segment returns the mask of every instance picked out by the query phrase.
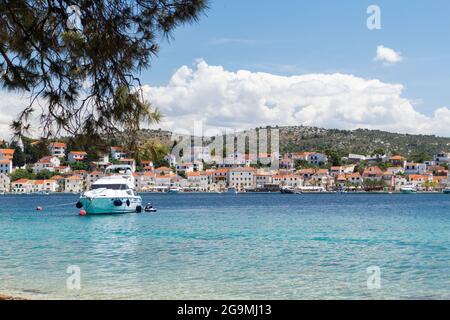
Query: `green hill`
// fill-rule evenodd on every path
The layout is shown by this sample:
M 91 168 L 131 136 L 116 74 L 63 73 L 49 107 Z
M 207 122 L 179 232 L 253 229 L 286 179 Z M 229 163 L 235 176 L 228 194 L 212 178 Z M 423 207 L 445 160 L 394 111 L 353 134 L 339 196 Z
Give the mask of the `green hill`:
M 322 151 L 329 149 L 334 149 L 344 153 L 371 154 L 376 150 L 381 149 L 389 154 L 400 154 L 409 157 L 413 157 L 419 155 L 425 155 L 431 158 L 434 154 L 450 150 L 450 138 L 439 137 L 432 135 L 417 135 L 393 133 L 376 130 L 361 129 L 351 130 L 324 129 L 312 127 L 297 126 L 295 127 L 280 127 L 280 146 L 281 152 L 287 152 L 313 150 Z
M 377 130 L 360 129 L 354 130 L 348 130 L 326 129 L 314 127 L 300 126 L 292 126 L 288 127 L 271 127 L 279 129 L 280 143 L 280 150 L 282 154 L 290 152 L 313 151 L 324 152 L 331 149 L 336 151 L 342 156 L 352 153 L 368 155 L 380 150 L 388 154 L 400 154 L 407 157 L 412 160 L 420 161 L 431 159 L 434 154 L 444 151 L 450 151 L 450 138 L 440 137 L 432 135 L 417 135 L 393 133 Z M 156 138 L 169 146 L 173 145 L 170 140 L 171 132 L 160 130 L 143 130 L 141 133 L 143 139 L 152 138 Z

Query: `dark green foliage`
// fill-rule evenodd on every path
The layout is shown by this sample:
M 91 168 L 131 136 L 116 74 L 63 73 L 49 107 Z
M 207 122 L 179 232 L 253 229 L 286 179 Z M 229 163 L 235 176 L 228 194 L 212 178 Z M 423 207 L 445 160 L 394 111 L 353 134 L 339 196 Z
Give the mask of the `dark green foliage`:
M 153 162 L 155 168 L 162 167 L 170 167 L 169 163 L 167 163 L 169 162 L 163 159 L 159 159 Z
M 55 175 L 55 173 L 51 172 L 48 170 L 43 170 L 36 174 L 35 178 L 39 180 L 44 180 L 49 179 Z
M 170 35 L 177 26 L 197 20 L 207 6 L 207 0 L 138 0 L 134 1 L 112 0 L 83 0 L 77 1 L 59 0 L 37 1 L 18 0 L 12 1 L 0 1 L 0 68 L 2 72 L 0 84 L 7 89 L 26 91 L 30 96 L 30 104 L 23 109 L 12 127 L 17 134 L 21 134 L 31 126 L 28 121 L 38 103 L 45 103 L 41 119 L 43 134 L 56 134 L 62 129 L 73 135 L 83 134 L 94 135 L 99 132 L 134 131 L 139 129 L 141 121 L 154 121 L 159 119 L 159 112 L 143 99 L 138 76 L 140 72 L 150 67 L 151 60 L 159 50 L 159 43 Z
M 26 155 L 22 150 L 22 149 L 14 144 L 12 144 L 11 147 L 15 149 L 15 151 L 13 157 L 13 166 L 16 167 L 21 167 L 25 165 L 26 163 Z
M 73 171 L 78 170 L 86 170 L 86 171 L 90 169 L 90 167 L 88 163 L 84 162 L 73 162 L 75 163 L 70 163 L 70 166 Z
M 35 179 L 35 176 L 31 170 L 27 169 L 16 169 L 12 174 L 11 172 L 10 177 L 11 181 L 15 181 L 21 179 Z
M 422 151 L 419 151 L 407 157 L 408 161 L 413 162 L 421 163 L 422 162 L 427 161 L 432 159 L 432 156 Z
M 379 191 L 385 189 L 387 186 L 386 182 L 383 180 L 364 180 L 364 189 L 367 191 Z
M 328 162 L 332 165 L 334 166 L 338 166 L 342 165 L 342 160 L 341 160 L 344 155 L 340 154 L 339 153 L 339 152 L 333 149 L 327 149 L 325 152 L 328 158 Z
M 32 144 L 33 140 L 29 138 L 23 136 L 22 140 L 24 144 L 25 162 L 28 164 L 32 164 L 36 162 L 43 157 L 46 156 L 50 155 L 50 152 L 48 148 L 48 145 L 44 140 L 40 141 L 36 144 Z

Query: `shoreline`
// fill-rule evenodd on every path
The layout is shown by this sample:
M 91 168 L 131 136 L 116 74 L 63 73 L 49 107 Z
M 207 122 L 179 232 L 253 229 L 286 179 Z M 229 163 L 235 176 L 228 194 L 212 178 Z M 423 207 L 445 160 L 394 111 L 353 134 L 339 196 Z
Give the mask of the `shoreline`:
M 397 194 L 410 194 L 399 191 L 365 191 L 347 192 L 333 191 L 313 192 L 309 192 L 305 191 L 298 194 L 390 194 L 388 195 Z M 235 194 L 235 192 L 178 192 L 176 193 L 160 192 L 138 191 L 139 194 L 151 195 L 158 194 L 169 194 L 173 195 L 186 194 Z M 77 194 L 61 192 L 54 192 L 46 195 L 38 193 L 6 193 L 0 194 L 0 196 L 41 196 L 64 195 L 79 195 Z M 278 191 L 270 192 L 250 191 L 245 192 L 238 192 L 238 194 L 283 194 Z M 412 194 L 445 194 L 444 192 L 440 191 L 417 191 Z

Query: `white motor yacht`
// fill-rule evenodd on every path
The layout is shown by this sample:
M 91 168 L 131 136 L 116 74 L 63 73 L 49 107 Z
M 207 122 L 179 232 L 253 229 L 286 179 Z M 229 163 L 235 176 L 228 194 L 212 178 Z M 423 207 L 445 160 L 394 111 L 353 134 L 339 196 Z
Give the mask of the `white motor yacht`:
M 137 212 L 142 212 L 142 198 L 136 193 L 134 179 L 131 166 L 123 165 L 113 165 L 106 168 L 105 173 L 107 175 L 101 178 L 92 184 L 91 190 L 84 192 L 80 197 L 79 201 L 76 206 L 80 209 L 83 208 L 87 214 L 119 214 Z
M 417 192 L 417 188 L 416 190 L 415 186 L 411 185 L 406 185 L 402 187 L 401 187 L 400 191 L 405 194 L 410 194 L 415 193 Z

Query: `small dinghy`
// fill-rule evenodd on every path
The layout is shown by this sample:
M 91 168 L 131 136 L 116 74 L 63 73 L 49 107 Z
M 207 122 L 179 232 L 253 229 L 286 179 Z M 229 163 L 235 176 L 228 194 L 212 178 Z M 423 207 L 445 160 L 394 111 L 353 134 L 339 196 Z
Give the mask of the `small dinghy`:
M 151 203 L 149 203 L 145 206 L 144 211 L 147 212 L 157 212 L 157 209 L 153 207 Z

